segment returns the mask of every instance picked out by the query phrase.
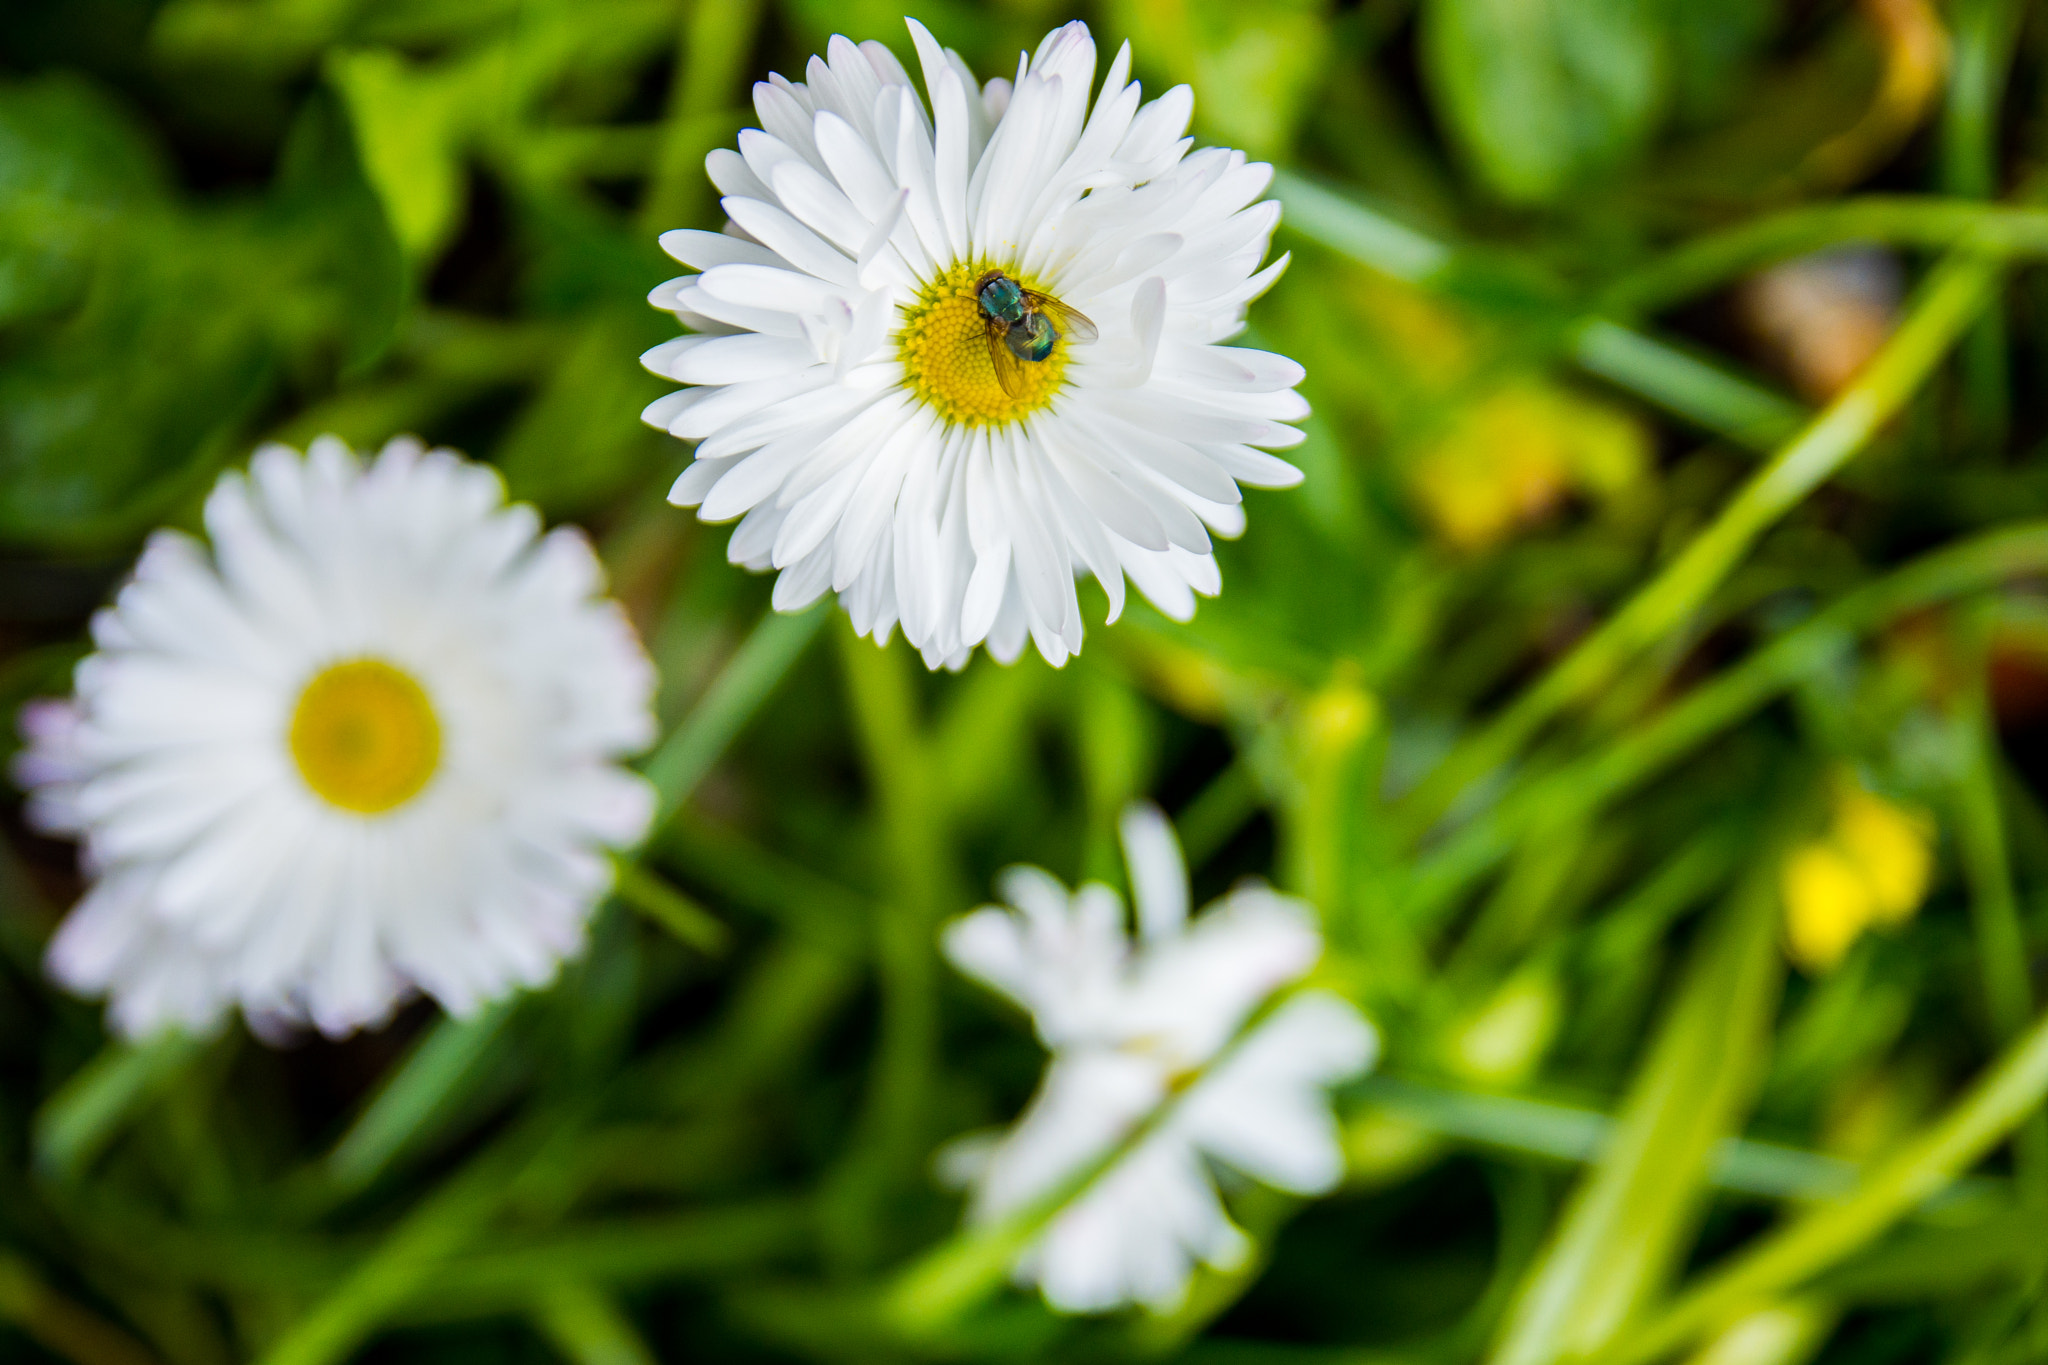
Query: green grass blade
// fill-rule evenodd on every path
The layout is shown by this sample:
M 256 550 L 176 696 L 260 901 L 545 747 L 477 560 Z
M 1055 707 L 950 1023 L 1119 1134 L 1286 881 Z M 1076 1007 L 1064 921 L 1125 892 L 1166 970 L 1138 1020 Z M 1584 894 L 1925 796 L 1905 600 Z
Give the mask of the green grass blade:
M 614 1301 L 580 1280 L 568 1279 L 546 1284 L 537 1295 L 533 1310 L 534 1323 L 572 1365 L 656 1365 L 655 1357 L 632 1324 Z
M 1909 315 L 1875 359 L 1806 429 L 1759 470 L 1673 561 L 1514 702 L 1459 745 L 1397 808 L 1411 838 L 1427 831 L 1469 785 L 1510 760 L 1550 721 L 1609 682 L 1623 665 L 1689 623 L 1696 610 L 1767 530 L 1865 446 L 1876 430 L 1905 404 L 1984 306 L 1996 277 L 1996 267 L 1976 257 L 1953 257 L 1935 271 Z
M 1794 434 L 1806 414 L 1798 405 L 1764 387 L 1604 316 L 1587 316 L 1559 330 L 1566 356 L 1588 372 L 1744 445 L 1766 450 Z M 1457 251 L 1340 192 L 1283 169 L 1275 174 L 1274 192 L 1283 205 L 1286 227 L 1363 265 L 1405 282 L 1433 288 L 1449 288 L 1464 258 Z
M 1741 378 L 1685 350 L 1604 318 L 1588 319 L 1576 329 L 1570 350 L 1581 368 L 1750 449 L 1767 452 L 1793 437 L 1811 414 L 1803 406 L 1767 388 Z
M 636 862 L 619 859 L 614 895 L 617 899 L 661 926 L 680 941 L 708 955 L 717 956 L 730 946 L 730 931 L 703 906 Z
M 657 811 L 650 838 L 671 818 L 807 647 L 829 612 L 816 608 L 794 615 L 771 613 L 759 623 L 691 711 L 647 761 L 643 770 L 657 790 Z
M 500 1001 L 465 1019 L 440 1017 L 395 1069 L 329 1154 L 325 1164 L 327 1178 L 336 1189 L 347 1194 L 366 1188 L 429 1129 L 436 1117 L 452 1107 L 498 1041 L 513 1010 L 512 1002 Z
M 1686 1347 L 1731 1317 L 1798 1286 L 1874 1240 L 1902 1216 L 1951 1183 L 2017 1127 L 2048 1095 L 2048 1016 L 2041 1017 L 1945 1113 L 1873 1170 L 1850 1196 L 1814 1210 L 1742 1252 L 1707 1275 L 1671 1304 L 1594 1357 L 1599 1365 L 1645 1365 Z
M 10 1323 L 52 1353 L 77 1365 L 155 1365 L 155 1358 L 139 1342 L 50 1287 L 25 1260 L 0 1249 L 0 1323 Z
M 1686 983 L 1659 1031 L 1598 1162 L 1576 1191 L 1511 1310 L 1490 1359 L 1494 1365 L 1538 1365 L 1593 1352 L 1606 1343 L 1643 1301 L 1657 1290 L 1683 1252 L 1700 1207 L 1718 1145 L 1738 1127 L 1764 1063 L 1782 972 L 1776 937 L 1775 878 L 1762 871 L 1744 881 L 1697 952 Z
M 1851 242 L 1937 249 L 1965 246 L 1993 255 L 2022 258 L 2048 255 L 2048 211 L 1986 204 L 1928 196 L 1867 196 L 1830 203 L 1808 205 L 1761 217 L 1693 239 L 1623 276 L 1601 293 L 1601 306 L 1627 316 L 1652 314 L 1721 287 L 1742 276 L 1781 261 Z
M 138 1044 L 111 1042 L 46 1101 L 34 1115 L 33 1138 L 36 1165 L 44 1174 L 65 1180 L 78 1177 L 136 1113 L 175 1081 L 204 1048 L 204 1042 L 185 1034 L 170 1031 Z
M 1541 819 L 1556 818 L 1563 809 L 1590 811 L 1639 785 L 1717 734 L 1744 719 L 1813 670 L 1824 666 L 1863 633 L 1911 611 L 1993 587 L 2004 579 L 2048 570 L 2048 524 L 2035 522 L 1997 531 L 1938 550 L 1848 595 L 1731 668 L 1726 669 L 1608 747 L 1525 784 L 1494 809 L 1469 822 L 1418 865 L 1407 895 L 1411 915 L 1425 922 L 1435 917 Z

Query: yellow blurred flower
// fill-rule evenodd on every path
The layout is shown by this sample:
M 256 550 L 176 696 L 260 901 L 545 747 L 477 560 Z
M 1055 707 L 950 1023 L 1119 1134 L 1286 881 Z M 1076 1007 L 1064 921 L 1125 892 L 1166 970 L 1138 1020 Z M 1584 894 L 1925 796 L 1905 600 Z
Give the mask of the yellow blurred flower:
M 1834 837 L 1856 862 L 1871 890 L 1873 923 L 1887 927 L 1907 920 L 1925 897 L 1932 872 L 1933 823 L 1924 812 L 1908 809 L 1846 784 L 1838 798 L 1834 821 Z
M 1448 429 L 1419 453 L 1410 473 L 1411 491 L 1441 536 L 1462 549 L 1483 549 L 1499 542 L 1519 527 L 1542 519 L 1573 492 L 1608 498 L 1635 482 L 1649 461 L 1648 437 L 1639 422 L 1611 407 L 1533 380 L 1518 380 L 1492 391 L 1455 418 Z
M 1808 970 L 1823 971 L 1836 965 L 1871 921 L 1874 897 L 1859 867 L 1828 841 L 1817 841 L 1796 849 L 1786 861 L 1781 884 L 1787 912 L 1787 933 L 1792 957 Z
M 1934 825 L 1926 813 L 1873 795 L 1850 778 L 1838 782 L 1830 825 L 1824 836 L 1797 847 L 1786 859 L 1779 882 L 1785 907 L 1788 952 L 1808 972 L 1824 972 L 1835 966 L 1868 927 L 1892 928 L 1910 917 L 1925 897 L 1932 872 Z
M 1349 675 L 1341 674 L 1308 700 L 1302 715 L 1301 741 L 1310 755 L 1348 751 L 1369 733 L 1378 720 L 1378 706 L 1373 694 L 1361 687 Z

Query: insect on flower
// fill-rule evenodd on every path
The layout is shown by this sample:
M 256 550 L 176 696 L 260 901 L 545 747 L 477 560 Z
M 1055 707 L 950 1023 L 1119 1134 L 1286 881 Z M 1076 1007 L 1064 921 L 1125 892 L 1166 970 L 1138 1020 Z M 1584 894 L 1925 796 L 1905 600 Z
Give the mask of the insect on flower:
M 991 364 L 1004 393 L 1015 399 L 1025 391 L 1021 364 L 1047 361 L 1062 334 L 1076 344 L 1093 343 L 1099 334 L 1095 326 L 1085 315 L 1047 294 L 1024 288 L 1000 270 L 989 270 L 976 281 L 975 297 L 985 324 Z
M 1272 170 L 1229 148 L 1195 148 L 1186 133 L 1194 96 L 1184 85 L 1145 101 L 1125 46 L 1098 82 L 1096 42 L 1080 22 L 1058 27 L 1008 76 L 984 81 L 914 21 L 921 84 L 883 43 L 834 38 L 800 84 L 776 75 L 754 87 L 758 124 L 706 159 L 731 230 L 675 229 L 663 247 L 693 269 L 649 294 L 690 330 L 643 355 L 647 368 L 686 387 L 645 408 L 643 419 L 696 447 L 670 498 L 710 522 L 736 521 L 727 556 L 750 569 L 778 571 L 773 606 L 791 612 L 834 592 L 859 633 L 884 643 L 899 626 L 931 668 L 962 669 L 978 647 L 1008 663 L 1030 642 L 1056 667 L 1083 647 L 1080 579 L 1095 578 L 1116 621 L 1130 585 L 1175 621 L 1223 586 L 1212 540 L 1245 530 L 1241 486 L 1292 487 L 1303 475 L 1275 454 L 1302 441 L 1301 366 L 1283 356 L 1231 343 L 1287 258 L 1263 265 L 1280 207 L 1263 198 Z

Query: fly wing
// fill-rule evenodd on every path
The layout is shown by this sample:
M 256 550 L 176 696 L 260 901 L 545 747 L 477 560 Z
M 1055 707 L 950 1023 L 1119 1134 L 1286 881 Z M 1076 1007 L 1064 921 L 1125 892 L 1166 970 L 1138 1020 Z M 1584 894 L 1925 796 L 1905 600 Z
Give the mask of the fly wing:
M 1007 396 L 1017 398 L 1023 391 L 1022 362 L 1009 345 L 1006 335 L 1007 329 L 992 325 L 986 329 L 986 339 L 991 362 L 997 381 Z
M 1061 335 L 1078 344 L 1092 343 L 1098 339 L 1099 333 L 1092 321 L 1083 314 L 1051 296 L 1027 290 L 1022 292 L 1028 306 L 1047 315 L 1054 323 Z

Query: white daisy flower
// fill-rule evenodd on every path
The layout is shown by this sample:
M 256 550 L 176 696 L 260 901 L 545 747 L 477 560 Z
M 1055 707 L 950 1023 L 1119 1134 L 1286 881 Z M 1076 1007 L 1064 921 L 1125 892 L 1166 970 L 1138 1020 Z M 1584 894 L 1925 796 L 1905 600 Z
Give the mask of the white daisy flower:
M 1222 1207 L 1206 1164 L 1210 1158 L 1285 1191 L 1306 1195 L 1328 1191 L 1342 1175 L 1343 1161 L 1326 1088 L 1368 1068 L 1377 1053 L 1377 1034 L 1352 1005 L 1325 991 L 1300 990 L 1245 1033 L 1245 1021 L 1278 990 L 1304 976 L 1322 953 L 1312 908 L 1258 884 L 1246 884 L 1190 922 L 1185 869 L 1170 827 L 1155 808 L 1133 807 L 1122 822 L 1140 933 L 1132 944 L 1116 893 L 1094 884 L 1072 894 L 1039 868 L 1012 868 L 1001 885 L 1010 908 L 986 907 L 950 925 L 943 944 L 954 964 L 1027 1008 L 1053 1057 L 1039 1091 L 1016 1126 L 1001 1138 L 955 1144 L 943 1164 L 972 1188 L 968 1219 L 986 1223 L 1031 1204 L 1138 1134 L 1137 1141 L 1059 1213 L 1013 1268 L 1019 1283 L 1037 1283 L 1051 1306 L 1067 1312 L 1105 1311 L 1134 1301 L 1165 1312 L 1181 1301 L 1196 1261 L 1222 1269 L 1240 1263 L 1249 1245 Z
M 897 623 L 931 666 L 961 667 L 978 643 L 1013 661 L 1027 636 L 1056 665 L 1082 646 L 1075 575 L 1091 572 L 1107 589 L 1110 621 L 1122 612 L 1126 574 L 1161 611 L 1182 621 L 1221 584 L 1209 537 L 1243 530 L 1239 485 L 1289 487 L 1301 473 L 1267 451 L 1299 442 L 1301 367 L 1282 356 L 1224 345 L 1287 260 L 1260 269 L 1280 208 L 1262 195 L 1271 170 L 1225 148 L 1190 152 L 1188 87 L 1143 104 L 1123 47 L 1091 105 L 1097 51 L 1084 23 L 1055 29 L 1009 80 L 976 81 L 963 60 L 912 20 L 929 106 L 885 46 L 835 38 L 797 84 L 776 76 L 754 88 L 760 125 L 707 160 L 730 221 L 724 233 L 672 230 L 661 244 L 698 273 L 666 282 L 649 297 L 694 331 L 643 356 L 652 372 L 692 386 L 651 404 L 644 420 L 699 445 L 670 497 L 712 523 L 741 517 L 728 549 L 734 563 L 780 571 L 773 602 L 789 611 L 836 591 L 859 631 L 884 643 Z M 992 272 L 1032 295 L 983 294 Z M 992 299 L 1010 339 L 990 341 Z
M 132 1036 L 171 1026 L 206 1031 L 238 1004 L 258 1027 L 307 1021 L 332 1036 L 381 1021 L 415 988 L 459 1015 L 518 986 L 544 983 L 581 944 L 587 919 L 612 878 L 605 847 L 635 842 L 652 816 L 652 789 L 615 760 L 651 742 L 653 671 L 583 536 L 567 528 L 545 534 L 530 506 L 508 506 L 496 471 L 410 440 L 392 441 L 368 468 L 331 436 L 301 455 L 275 444 L 257 451 L 247 475 L 223 474 L 204 507 L 211 548 L 179 532 L 157 532 L 113 604 L 93 620 L 94 653 L 77 667 L 74 697 L 28 708 L 18 772 L 36 826 L 79 837 L 92 886 L 51 942 L 48 967 L 68 987 L 109 997 L 114 1026 Z

